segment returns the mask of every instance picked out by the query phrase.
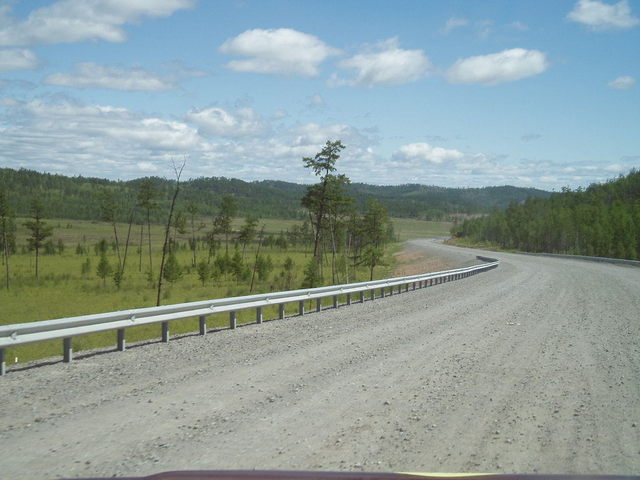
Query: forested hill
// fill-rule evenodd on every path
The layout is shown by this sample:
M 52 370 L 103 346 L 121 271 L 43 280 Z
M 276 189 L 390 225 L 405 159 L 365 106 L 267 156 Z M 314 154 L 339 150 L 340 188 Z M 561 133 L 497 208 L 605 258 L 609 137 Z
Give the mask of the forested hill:
M 27 170 L 0 169 L 0 190 L 7 192 L 10 205 L 18 216 L 27 216 L 32 198 L 39 198 L 45 206 L 47 216 L 51 218 L 99 219 L 102 192 L 109 189 L 120 204 L 120 218 L 124 220 L 130 208 L 136 204 L 137 193 L 144 178 L 125 182 L 83 177 L 69 177 Z M 485 213 L 496 209 L 503 209 L 513 202 L 521 202 L 531 196 L 548 197 L 551 192 L 509 186 L 477 188 L 447 188 L 421 185 L 377 186 L 356 183 L 348 186 L 348 194 L 355 199 L 356 207 L 363 208 L 369 198 L 377 198 L 387 209 L 391 216 L 427 219 L 443 219 L 452 214 L 469 213 Z M 192 179 L 181 183 L 179 203 L 184 206 L 192 202 L 197 206 L 200 215 L 216 215 L 222 195 L 230 194 L 236 198 L 241 216 L 251 215 L 266 218 L 305 218 L 305 213 L 299 202 L 308 186 L 273 180 L 247 182 L 235 179 L 212 177 Z M 169 202 L 170 195 L 175 185 L 174 181 L 153 177 L 152 181 L 159 194 L 157 200 L 161 207 Z M 154 213 L 156 222 L 164 219 L 166 208 L 158 208 Z
M 454 234 L 459 237 L 467 237 L 477 242 L 490 242 L 504 248 L 533 252 L 562 253 L 632 259 L 640 259 L 640 171 L 632 170 L 628 175 L 602 184 L 595 184 L 584 190 L 571 191 L 565 190 L 546 199 L 532 198 L 520 205 L 513 205 L 504 211 L 480 218 L 465 221 L 455 229 Z

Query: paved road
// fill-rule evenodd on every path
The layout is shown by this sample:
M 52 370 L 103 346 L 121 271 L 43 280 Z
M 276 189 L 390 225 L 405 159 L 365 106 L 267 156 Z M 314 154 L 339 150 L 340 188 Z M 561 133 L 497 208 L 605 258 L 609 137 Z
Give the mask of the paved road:
M 352 306 L 237 329 L 132 348 L 123 353 L 98 354 L 66 365 L 61 363 L 15 372 L 0 379 L 0 475 L 4 478 L 54 478 L 62 476 L 139 475 L 177 469 L 298 469 L 394 471 L 597 473 L 626 474 L 640 472 L 640 268 L 542 257 L 496 254 L 502 261 L 500 268 L 462 280 Z M 411 245 L 459 264 L 469 263 L 477 252 L 421 241 Z

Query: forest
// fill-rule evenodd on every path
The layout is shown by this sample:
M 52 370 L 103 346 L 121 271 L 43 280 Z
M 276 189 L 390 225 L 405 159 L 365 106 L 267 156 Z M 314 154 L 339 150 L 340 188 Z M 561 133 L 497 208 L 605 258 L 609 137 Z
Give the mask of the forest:
M 628 259 L 640 259 L 640 172 L 634 169 L 628 174 L 602 184 L 593 184 L 585 189 L 579 188 L 574 191 L 566 188 L 561 192 L 552 194 L 549 198 L 531 198 L 521 203 L 514 203 L 503 211 L 496 211 L 480 218 L 468 219 L 453 228 L 452 234 L 460 239 L 493 244 L 501 248 L 533 252 L 573 254 Z
M 47 215 L 51 218 L 63 218 L 83 220 L 100 220 L 101 196 L 105 190 L 110 191 L 119 207 L 116 213 L 118 221 L 127 221 L 126 206 L 134 202 L 142 184 L 152 184 L 158 195 L 159 209 L 153 209 L 150 213 L 152 222 L 163 222 L 163 210 L 168 206 L 175 180 L 155 177 L 141 178 L 129 181 L 112 181 L 104 179 L 84 177 L 69 177 L 23 169 L 17 170 L 0 168 L 0 190 L 11 193 L 9 201 L 16 216 L 28 216 L 31 199 L 35 194 L 47 207 Z M 358 183 L 349 183 L 343 187 L 357 209 L 364 210 L 368 202 L 375 199 L 387 210 L 390 216 L 428 220 L 450 220 L 462 214 L 488 213 L 494 209 L 505 209 L 510 203 L 523 201 L 530 196 L 548 197 L 551 193 L 542 190 L 509 186 L 474 188 L 449 188 L 411 184 L 396 186 L 377 186 Z M 239 217 L 250 215 L 262 218 L 305 219 L 308 214 L 300 202 L 308 186 L 280 181 L 268 180 L 249 182 L 221 177 L 194 178 L 182 182 L 180 198 L 184 204 L 193 204 L 201 214 L 211 216 L 217 214 L 217 207 L 225 194 L 235 197 Z M 142 212 L 136 212 L 135 221 L 145 220 Z

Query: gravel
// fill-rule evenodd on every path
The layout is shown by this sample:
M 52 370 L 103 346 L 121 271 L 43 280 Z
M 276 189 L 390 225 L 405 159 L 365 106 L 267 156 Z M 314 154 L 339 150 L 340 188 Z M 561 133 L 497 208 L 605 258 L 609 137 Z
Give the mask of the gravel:
M 174 339 L 168 344 L 152 343 L 130 346 L 126 352 L 95 352 L 69 364 L 56 361 L 10 372 L 0 379 L 0 471 L 5 478 L 40 478 L 142 475 L 181 469 L 272 469 L 301 470 L 630 474 L 640 471 L 640 268 L 581 261 L 481 252 L 501 259 L 501 267 L 469 278 L 372 301 L 236 329 Z M 479 252 L 421 240 L 410 245 L 458 265 L 469 264 Z

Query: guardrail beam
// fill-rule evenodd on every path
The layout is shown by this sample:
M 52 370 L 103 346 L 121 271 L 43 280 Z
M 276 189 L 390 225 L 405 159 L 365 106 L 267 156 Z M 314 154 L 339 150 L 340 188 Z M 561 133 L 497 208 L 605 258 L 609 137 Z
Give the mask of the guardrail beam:
M 135 325 L 148 325 L 161 323 L 163 343 L 169 341 L 169 321 L 198 317 L 200 335 L 206 334 L 206 315 L 230 312 L 230 328 L 237 327 L 237 312 L 246 309 L 256 308 L 256 322 L 260 324 L 263 320 L 263 306 L 278 305 L 280 319 L 285 318 L 285 304 L 298 302 L 300 315 L 304 314 L 304 301 L 316 299 L 316 311 L 322 311 L 322 298 L 332 297 L 334 309 L 339 307 L 339 295 L 345 295 L 347 306 L 353 302 L 352 294 L 359 294 L 360 303 L 364 303 L 368 296 L 372 300 L 376 299 L 376 290 L 380 288 L 380 298 L 395 294 L 396 285 L 398 294 L 409 290 L 409 283 L 413 290 L 464 278 L 496 268 L 499 264 L 498 260 L 478 256 L 485 264 L 438 272 L 356 283 L 297 290 L 200 301 L 180 304 L 152 307 L 50 320 L 9 325 L 0 325 L 0 375 L 6 374 L 6 348 L 25 344 L 57 339 L 63 339 L 63 361 L 70 362 L 73 356 L 72 345 L 72 337 L 104 331 L 117 331 L 117 349 L 122 351 L 126 349 L 125 329 Z

